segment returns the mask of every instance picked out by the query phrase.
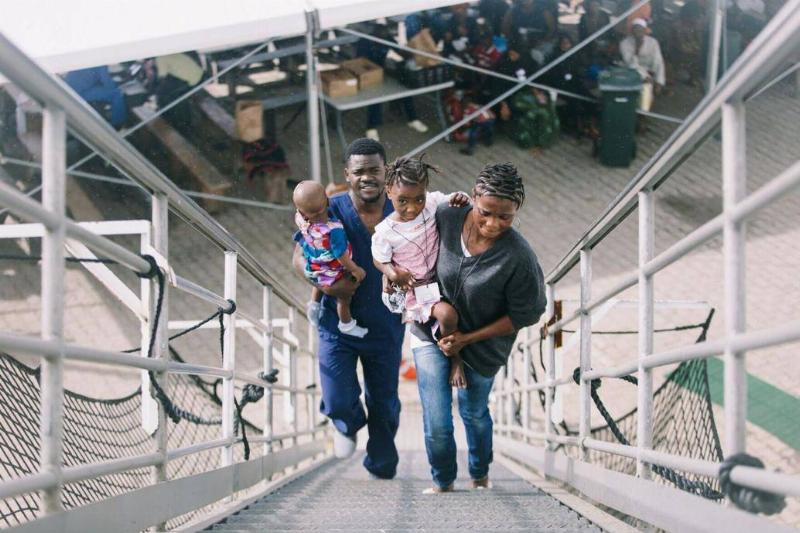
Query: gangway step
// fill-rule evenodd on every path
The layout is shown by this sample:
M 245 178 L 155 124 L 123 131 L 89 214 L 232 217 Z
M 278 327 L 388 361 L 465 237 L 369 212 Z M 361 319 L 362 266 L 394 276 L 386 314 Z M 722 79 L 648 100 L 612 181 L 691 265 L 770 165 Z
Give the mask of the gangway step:
M 263 531 L 278 532 L 301 531 L 433 531 L 437 532 L 474 531 L 563 531 L 598 532 L 603 530 L 582 516 L 497 463 L 492 464 L 491 473 L 493 486 L 491 490 L 469 490 L 465 455 L 459 458 L 459 477 L 455 492 L 441 495 L 425 495 L 421 492 L 431 484 L 425 452 L 402 452 L 397 477 L 391 481 L 372 479 L 361 465 L 363 453 L 347 460 L 332 462 L 286 485 L 212 527 L 211 531 Z

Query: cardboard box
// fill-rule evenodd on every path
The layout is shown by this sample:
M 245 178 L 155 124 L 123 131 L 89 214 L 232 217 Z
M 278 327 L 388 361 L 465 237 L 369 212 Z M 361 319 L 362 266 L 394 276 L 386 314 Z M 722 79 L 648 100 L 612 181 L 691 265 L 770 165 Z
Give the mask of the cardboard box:
M 350 60 L 344 61 L 340 63 L 340 67 L 353 74 L 358 80 L 358 86 L 359 90 L 378 85 L 383 84 L 384 73 L 383 68 L 377 65 L 365 58 L 360 57 Z
M 340 68 L 339 69 L 322 72 L 320 74 L 323 92 L 328 96 L 332 98 L 336 98 L 356 95 L 358 91 L 358 79 L 352 74 L 344 69 Z
M 235 109 L 235 119 L 237 134 L 238 138 L 245 142 L 253 142 L 262 138 L 264 134 L 263 125 L 263 107 L 261 101 L 246 101 L 242 100 L 236 102 Z

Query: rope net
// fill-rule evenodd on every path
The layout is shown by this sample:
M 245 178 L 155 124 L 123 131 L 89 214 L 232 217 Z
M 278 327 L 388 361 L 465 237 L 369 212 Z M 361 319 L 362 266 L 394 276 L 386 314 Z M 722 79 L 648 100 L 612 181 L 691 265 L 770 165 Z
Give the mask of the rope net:
M 724 457 L 713 414 L 706 359 L 685 361 L 669 374 L 653 395 L 653 421 L 652 448 L 657 451 L 689 458 L 718 462 L 722 462 Z M 612 443 L 636 445 L 638 415 L 636 407 L 615 419 L 602 402 L 603 391 L 600 380 L 593 380 L 592 391 L 593 402 L 605 419 L 606 424 L 591 429 L 591 438 Z M 655 481 L 713 500 L 725 499 L 718 479 L 656 466 L 652 466 Z M 636 460 L 618 455 L 589 449 L 588 460 L 607 469 L 631 475 L 636 474 Z M 699 329 L 698 343 L 705 340 L 714 312 L 713 308 L 703 323 L 654 331 L 658 333 Z M 563 422 L 555 428 L 558 434 L 575 436 L 579 433 L 575 427 Z M 634 331 L 614 331 L 608 332 L 594 331 L 592 335 L 625 335 L 638 333 Z M 565 453 L 577 459 L 580 451 L 573 447 L 564 447 Z M 631 387 L 637 386 L 635 377 L 625 375 L 622 379 L 631 383 Z M 534 381 L 538 381 L 535 364 L 531 361 L 531 373 Z M 539 395 L 540 404 L 544 410 L 545 392 L 541 391 Z M 544 368 L 541 338 L 539 344 L 541 366 Z
M 653 450 L 689 458 L 720 462 L 724 460 L 711 405 L 706 360 L 695 360 L 682 363 L 654 393 L 653 410 Z M 706 477 L 684 472 L 675 477 L 665 470 L 657 472 L 654 479 L 665 484 L 715 500 L 722 498 L 719 481 L 714 477 Z M 632 475 L 636 474 L 636 461 L 622 456 L 590 450 L 589 460 L 612 470 Z M 626 437 L 630 444 L 635 446 L 638 420 L 637 412 L 635 408 L 614 421 L 620 432 Z M 591 430 L 591 438 L 608 442 L 619 443 L 610 425 L 606 424 Z
M 64 466 L 69 467 L 152 453 L 154 440 L 141 426 L 142 395 L 140 388 L 129 395 L 114 399 L 95 399 L 64 390 Z M 0 352 L 0 480 L 18 479 L 38 472 L 40 443 L 39 432 L 40 393 L 38 368 L 29 367 L 7 354 Z M 152 485 L 152 468 L 142 468 L 64 485 L 62 503 L 65 509 L 71 509 Z M 194 376 L 168 374 L 168 388 L 170 397 L 175 404 L 203 419 L 218 420 L 222 417 L 221 406 L 213 386 Z M 201 424 L 183 420 L 178 424 L 168 423 L 169 450 L 221 438 L 221 430 L 219 424 Z M 34 519 L 40 515 L 41 504 L 38 492 L 0 500 L 0 527 L 11 527 Z M 176 479 L 209 471 L 219 467 L 220 449 L 213 449 L 170 460 L 167 467 L 168 479 Z M 172 519 L 166 525 L 170 529 L 184 525 L 207 510 L 203 508 Z M 238 445 L 234 447 L 235 461 L 243 460 L 243 447 Z M 246 425 L 259 431 L 253 424 L 245 421 Z M 260 447 L 256 446 L 253 454 L 259 454 Z

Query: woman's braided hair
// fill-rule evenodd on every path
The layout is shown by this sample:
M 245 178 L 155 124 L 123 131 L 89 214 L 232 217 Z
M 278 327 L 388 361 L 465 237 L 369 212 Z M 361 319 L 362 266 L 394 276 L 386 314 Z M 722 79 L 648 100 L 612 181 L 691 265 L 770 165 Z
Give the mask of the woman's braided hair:
M 418 158 L 399 157 L 387 166 L 386 175 L 386 184 L 387 188 L 395 185 L 422 185 L 427 189 L 429 182 L 429 171 L 433 171 L 439 174 L 439 169 L 435 166 L 423 161 L 424 153 Z
M 511 162 L 486 165 L 478 175 L 474 189 L 477 196 L 492 196 L 510 200 L 515 203 L 518 208 L 521 207 L 525 199 L 524 185 L 518 173 L 517 169 Z

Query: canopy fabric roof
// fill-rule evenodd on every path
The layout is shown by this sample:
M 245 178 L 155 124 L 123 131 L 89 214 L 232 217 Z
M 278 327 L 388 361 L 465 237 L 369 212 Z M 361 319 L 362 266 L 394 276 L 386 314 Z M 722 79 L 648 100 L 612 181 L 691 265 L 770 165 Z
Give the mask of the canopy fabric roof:
M 357 22 L 461 3 L 454 0 L 247 0 L 25 0 L 2 0 L 1 32 L 49 72 L 60 72 L 191 50 L 223 49 L 270 39 L 301 34 L 306 31 L 306 10 L 318 10 L 321 30 Z

